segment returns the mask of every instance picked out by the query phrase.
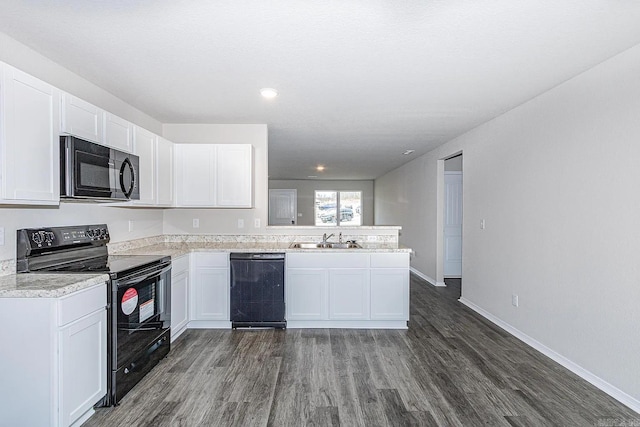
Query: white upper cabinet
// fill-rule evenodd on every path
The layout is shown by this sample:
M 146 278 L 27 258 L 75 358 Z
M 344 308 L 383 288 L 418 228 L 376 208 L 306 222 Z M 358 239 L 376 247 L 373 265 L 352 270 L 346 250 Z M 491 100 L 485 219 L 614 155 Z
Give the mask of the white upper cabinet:
M 61 97 L 60 133 L 71 135 L 97 143 L 103 143 L 103 121 L 104 111 L 93 105 L 69 94 L 63 93 Z
M 158 136 L 156 143 L 156 168 L 155 172 L 156 176 L 156 204 L 162 206 L 172 206 L 174 202 L 174 143 Z
M 142 128 L 136 126 L 134 129 L 134 139 L 135 153 L 139 158 L 138 184 L 140 193 L 140 199 L 134 203 L 138 204 L 153 205 L 157 202 L 156 195 L 157 191 L 156 184 L 156 144 L 158 136 Z
M 0 63 L 0 154 L 0 203 L 39 204 L 59 204 L 59 117 L 60 95 L 57 89 L 48 84 L 6 64 Z
M 217 151 L 216 160 L 216 205 L 222 207 L 241 207 L 245 208 L 253 206 L 252 192 L 253 180 L 252 146 L 249 144 L 234 144 L 224 145 L 218 144 L 216 147 Z
M 251 208 L 253 204 L 253 175 L 252 146 L 248 144 L 177 144 L 176 149 L 176 189 L 178 206 L 240 208 Z
M 175 147 L 177 156 L 176 167 L 176 183 L 177 181 L 176 195 L 177 205 L 182 206 L 213 206 L 215 203 L 215 146 L 206 144 L 177 144 Z
M 104 134 L 103 141 L 104 145 L 123 151 L 131 153 L 133 150 L 133 125 L 129 122 L 113 114 L 106 112 L 104 115 L 104 121 L 103 130 Z

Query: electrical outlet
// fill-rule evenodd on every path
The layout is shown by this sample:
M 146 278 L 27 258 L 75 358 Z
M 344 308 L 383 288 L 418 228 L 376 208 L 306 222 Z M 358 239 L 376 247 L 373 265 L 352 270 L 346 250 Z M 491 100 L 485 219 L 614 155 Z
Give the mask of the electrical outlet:
M 378 240 L 378 236 L 374 235 L 371 235 L 367 236 L 367 241 L 370 242 L 376 242 Z
M 199 219 L 195 218 L 194 220 L 193 218 L 192 224 L 193 228 L 199 228 Z
M 261 227 L 261 223 L 260 218 L 255 218 L 254 221 L 254 228 L 259 228 Z
M 4 227 L 0 227 L 0 246 L 4 246 L 5 242 L 5 231 Z
M 129 220 L 128 223 L 128 231 L 131 232 L 134 230 L 134 222 L 133 220 Z
M 512 305 L 515 307 L 519 307 L 519 299 L 518 295 L 514 294 L 512 294 Z
M 481 219 L 480 224 L 480 229 L 485 229 L 485 219 Z
M 240 229 L 244 228 L 244 219 L 238 219 L 237 224 L 238 228 Z

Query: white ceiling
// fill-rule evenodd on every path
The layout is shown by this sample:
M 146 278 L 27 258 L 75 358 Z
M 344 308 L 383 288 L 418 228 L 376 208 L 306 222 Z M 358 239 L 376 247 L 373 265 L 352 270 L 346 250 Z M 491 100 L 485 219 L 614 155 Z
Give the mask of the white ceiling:
M 383 0 L 266 0 L 65 0 L 2 0 L 0 7 L 0 30 L 89 80 L 164 123 L 267 123 L 269 127 L 269 174 L 272 179 L 304 179 L 313 174 L 322 179 L 373 179 L 514 107 L 640 42 L 640 1 L 636 0 Z M 275 87 L 281 95 L 271 102 L 258 96 L 260 87 Z M 327 166 L 323 174 L 313 171 L 317 163 Z M 401 155 L 407 148 L 416 150 L 413 156 Z

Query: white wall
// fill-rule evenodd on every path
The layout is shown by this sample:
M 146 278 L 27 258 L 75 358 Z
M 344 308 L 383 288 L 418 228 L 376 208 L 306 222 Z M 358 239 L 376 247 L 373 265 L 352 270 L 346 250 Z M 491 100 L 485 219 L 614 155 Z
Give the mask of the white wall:
M 372 180 L 358 180 L 354 181 L 338 180 L 269 180 L 269 189 L 297 189 L 297 200 L 298 218 L 297 225 L 315 225 L 315 215 L 314 211 L 315 203 L 315 190 L 356 191 L 362 191 L 362 209 L 363 221 L 362 225 L 373 225 L 374 211 L 373 199 L 374 193 L 373 189 L 374 185 Z
M 134 209 L 109 207 L 102 204 L 72 203 L 64 202 L 58 207 L 37 208 L 18 208 L 7 206 L 0 206 L 0 226 L 5 228 L 5 245 L 0 247 L 0 260 L 16 259 L 16 230 L 23 228 L 33 228 L 55 226 L 90 224 L 107 224 L 111 235 L 111 241 L 116 242 L 158 235 L 162 234 L 162 210 L 142 209 Z M 129 221 L 133 221 L 131 233 L 129 229 Z
M 268 198 L 268 142 L 267 125 L 260 124 L 163 124 L 163 136 L 176 143 L 197 143 L 252 144 L 254 149 L 254 209 L 169 209 L 164 211 L 164 232 L 168 234 L 180 234 L 184 233 L 203 234 L 258 234 L 262 232 L 267 224 L 268 212 L 267 208 Z M 192 227 L 194 217 L 199 219 L 200 227 L 196 229 Z M 238 228 L 238 219 L 243 219 L 245 228 Z M 255 227 L 255 219 L 260 219 L 260 228 Z
M 399 224 L 403 226 L 401 242 L 417 250 L 411 266 L 436 279 L 441 275 L 437 250 L 440 206 L 437 202 L 439 190 L 438 174 L 444 169 L 442 159 L 462 150 L 464 159 L 463 298 L 608 383 L 629 396 L 636 409 L 640 407 L 640 376 L 637 371 L 640 352 L 640 267 L 638 261 L 640 250 L 640 46 L 636 46 L 486 124 L 480 126 L 441 147 L 378 179 L 375 184 L 376 223 Z M 511 295 L 519 294 L 520 307 L 511 306 Z M 486 230 L 479 229 L 480 219 L 486 219 Z
M 113 242 L 162 234 L 162 210 L 142 209 L 127 209 L 108 207 L 102 204 L 88 204 L 64 203 L 57 207 L 38 208 L 32 207 L 0 206 L 0 227 L 5 227 L 5 244 L 0 247 L 0 260 L 15 259 L 16 249 L 16 230 L 21 228 L 78 224 L 87 224 L 106 223 L 109 227 Z M 2 33 L 0 33 L 0 60 L 43 80 L 63 90 L 73 94 L 151 131 L 161 133 L 161 124 L 157 121 L 107 92 Z M 133 232 L 128 231 L 128 220 L 133 220 Z

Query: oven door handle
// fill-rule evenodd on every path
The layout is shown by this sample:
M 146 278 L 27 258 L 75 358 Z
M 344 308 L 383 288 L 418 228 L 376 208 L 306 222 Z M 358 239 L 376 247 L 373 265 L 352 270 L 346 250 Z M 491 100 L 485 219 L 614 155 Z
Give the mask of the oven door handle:
M 144 281 L 150 278 L 162 276 L 163 275 L 171 270 L 171 265 L 168 266 L 159 271 L 155 270 L 152 272 L 145 275 L 141 276 L 136 275 L 127 279 L 121 280 L 117 280 L 118 287 L 135 285 Z

